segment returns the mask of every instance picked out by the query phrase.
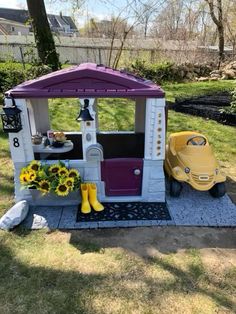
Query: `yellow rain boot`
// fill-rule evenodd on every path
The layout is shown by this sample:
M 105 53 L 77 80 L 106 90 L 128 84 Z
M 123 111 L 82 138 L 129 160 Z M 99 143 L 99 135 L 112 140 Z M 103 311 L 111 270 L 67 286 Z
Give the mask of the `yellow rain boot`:
M 104 210 L 104 206 L 97 200 L 97 189 L 96 184 L 92 183 L 90 183 L 89 186 L 89 201 L 94 210 L 98 212 Z
M 86 214 L 91 212 L 91 208 L 88 200 L 88 195 L 89 189 L 88 184 L 84 183 L 85 184 L 81 184 L 81 197 L 82 195 L 81 211 L 82 213 Z

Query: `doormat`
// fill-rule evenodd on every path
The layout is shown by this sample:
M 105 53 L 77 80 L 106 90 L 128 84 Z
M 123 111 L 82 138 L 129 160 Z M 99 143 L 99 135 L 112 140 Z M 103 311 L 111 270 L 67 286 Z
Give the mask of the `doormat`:
M 120 202 L 114 203 L 108 202 L 106 203 L 102 203 L 104 206 L 104 210 L 100 212 L 96 212 L 92 210 L 90 214 L 85 214 L 81 213 L 80 206 L 79 207 L 77 215 L 77 222 L 89 222 L 110 221 L 126 221 L 143 220 L 141 221 L 150 220 L 172 220 L 168 209 L 166 203 L 148 202 L 133 202 L 129 203 L 125 202 Z

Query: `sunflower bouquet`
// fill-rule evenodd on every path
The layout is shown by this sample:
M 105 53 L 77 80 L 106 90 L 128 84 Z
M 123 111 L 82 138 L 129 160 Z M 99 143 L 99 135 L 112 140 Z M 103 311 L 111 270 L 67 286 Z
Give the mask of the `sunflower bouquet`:
M 59 161 L 58 163 L 50 165 L 43 164 L 43 166 L 39 161 L 33 160 L 28 166 L 21 169 L 20 178 L 20 182 L 23 188 L 27 188 L 36 189 L 42 192 L 43 196 L 53 191 L 57 196 L 67 196 L 71 192 L 78 190 L 80 186 L 81 179 L 80 174 L 76 169 L 72 168 L 71 169 L 67 168 L 63 162 Z

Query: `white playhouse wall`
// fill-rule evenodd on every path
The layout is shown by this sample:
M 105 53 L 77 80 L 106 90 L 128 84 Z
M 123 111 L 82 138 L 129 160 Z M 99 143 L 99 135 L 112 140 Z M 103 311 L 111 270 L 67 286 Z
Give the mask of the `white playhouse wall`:
M 165 123 L 165 99 L 146 99 L 146 110 L 145 133 L 145 149 L 143 165 L 143 172 L 142 193 L 143 201 L 165 202 L 165 179 L 163 167 L 163 164 L 165 156 L 165 132 L 166 128 Z

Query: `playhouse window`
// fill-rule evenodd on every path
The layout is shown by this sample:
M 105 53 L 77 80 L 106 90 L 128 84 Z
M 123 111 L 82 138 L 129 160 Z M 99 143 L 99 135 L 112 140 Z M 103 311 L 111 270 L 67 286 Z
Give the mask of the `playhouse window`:
M 115 99 L 108 98 L 106 99 L 102 98 L 95 101 L 94 108 L 96 112 L 97 128 L 97 142 L 103 146 L 104 154 L 104 158 L 130 158 L 134 157 L 139 158 L 144 158 L 144 136 L 145 114 L 145 99 L 134 100 L 121 98 Z M 47 103 L 41 100 L 33 101 L 33 107 L 29 105 L 30 111 L 30 122 L 32 135 L 36 130 L 45 135 L 47 130 L 51 129 L 55 131 L 69 132 L 65 136 L 74 143 L 74 149 L 57 157 L 60 159 L 83 159 L 82 144 L 82 135 L 80 131 L 81 124 L 76 120 L 80 110 L 78 99 L 74 98 L 66 99 L 53 99 L 49 100 L 49 111 L 47 109 Z M 55 159 L 55 155 L 46 157 L 48 159 Z M 49 121 L 45 118 L 48 112 L 49 112 Z M 37 160 L 41 156 L 35 156 Z
M 98 125 L 99 131 L 97 134 L 97 142 L 102 145 L 105 159 L 116 158 L 144 158 L 144 130 L 140 130 L 140 129 L 135 122 L 135 106 L 137 105 L 134 100 L 128 99 L 120 98 L 118 99 L 99 99 L 97 103 Z M 141 120 L 145 120 L 145 114 L 139 119 Z

